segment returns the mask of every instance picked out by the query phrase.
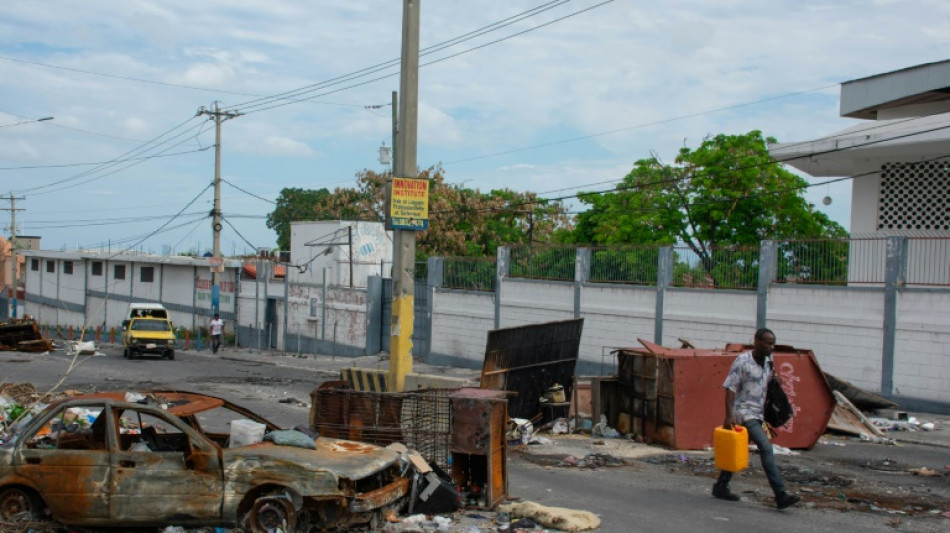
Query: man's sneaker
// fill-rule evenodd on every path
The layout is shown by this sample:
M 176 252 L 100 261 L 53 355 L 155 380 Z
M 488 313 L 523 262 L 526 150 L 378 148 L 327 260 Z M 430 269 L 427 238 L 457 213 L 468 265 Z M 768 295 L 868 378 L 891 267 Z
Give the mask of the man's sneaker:
M 776 496 L 776 504 L 778 509 L 784 509 L 798 503 L 801 499 L 799 495 L 795 494 L 790 494 L 786 492 L 782 492 Z
M 740 497 L 734 494 L 729 490 L 728 486 L 718 485 L 720 484 L 714 484 L 712 491 L 713 496 L 718 499 L 729 501 L 739 501 Z

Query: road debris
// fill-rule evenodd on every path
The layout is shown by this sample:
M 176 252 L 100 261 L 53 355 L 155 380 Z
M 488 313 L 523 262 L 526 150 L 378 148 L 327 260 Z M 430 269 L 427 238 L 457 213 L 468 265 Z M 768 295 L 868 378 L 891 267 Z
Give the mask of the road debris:
M 533 502 L 526 501 L 502 504 L 498 508 L 499 512 L 506 512 L 513 518 L 527 518 L 543 526 L 571 532 L 584 531 L 598 528 L 601 523 L 601 519 L 591 512 L 557 507 L 548 507 Z M 518 529 L 518 521 L 511 523 L 511 528 Z

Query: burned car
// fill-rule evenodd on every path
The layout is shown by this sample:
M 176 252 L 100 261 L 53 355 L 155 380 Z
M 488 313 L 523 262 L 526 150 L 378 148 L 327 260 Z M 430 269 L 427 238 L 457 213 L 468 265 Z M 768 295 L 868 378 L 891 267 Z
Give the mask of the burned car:
M 6 521 L 49 517 L 71 526 L 237 525 L 258 533 L 270 530 L 303 531 L 368 523 L 375 528 L 389 510 L 397 510 L 405 502 L 409 484 L 402 457 L 396 451 L 358 442 L 307 436 L 297 431 L 286 431 L 250 411 L 215 397 L 179 391 L 152 391 L 144 394 L 121 392 L 87 394 L 54 402 L 23 424 L 0 447 L 0 518 Z M 231 428 L 239 423 L 259 427 L 265 435 L 261 442 L 235 443 Z M 272 436 L 297 437 L 288 444 Z

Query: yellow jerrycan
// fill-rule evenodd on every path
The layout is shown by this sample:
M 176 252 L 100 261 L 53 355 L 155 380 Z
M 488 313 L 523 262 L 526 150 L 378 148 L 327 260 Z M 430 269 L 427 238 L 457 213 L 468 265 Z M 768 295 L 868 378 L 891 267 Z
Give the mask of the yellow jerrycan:
M 714 447 L 715 465 L 717 469 L 732 472 L 737 472 L 748 468 L 748 432 L 744 426 L 737 425 L 732 429 L 726 429 L 720 426 L 714 429 Z

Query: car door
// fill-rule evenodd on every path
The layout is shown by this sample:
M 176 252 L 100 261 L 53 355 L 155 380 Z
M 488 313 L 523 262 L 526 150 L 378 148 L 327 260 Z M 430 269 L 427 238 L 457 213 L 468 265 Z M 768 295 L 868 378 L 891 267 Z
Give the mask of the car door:
M 14 457 L 14 467 L 17 474 L 38 489 L 55 519 L 68 523 L 78 523 L 109 519 L 109 494 L 111 489 L 107 405 L 102 402 L 80 405 L 64 405 L 43 416 L 19 442 Z
M 120 524 L 165 522 L 178 523 L 210 522 L 220 519 L 223 490 L 223 475 L 218 447 L 173 416 L 159 410 L 126 408 L 116 417 L 120 427 L 119 448 L 112 455 L 111 515 L 114 522 Z

